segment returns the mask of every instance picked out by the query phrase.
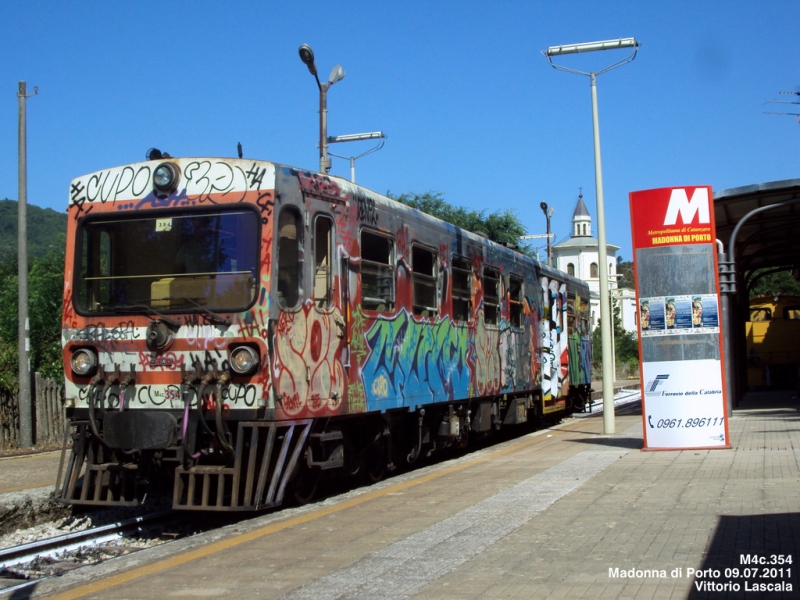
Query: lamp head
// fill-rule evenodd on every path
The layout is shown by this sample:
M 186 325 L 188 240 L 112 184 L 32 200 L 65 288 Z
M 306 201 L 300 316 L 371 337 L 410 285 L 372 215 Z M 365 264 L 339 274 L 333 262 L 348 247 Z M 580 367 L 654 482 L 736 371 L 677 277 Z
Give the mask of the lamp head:
M 619 38 L 621 39 L 594 42 L 554 46 L 549 47 L 544 53 L 547 57 L 569 54 L 624 48 L 631 48 L 638 49 L 640 43 L 634 38 Z
M 540 205 L 540 207 L 545 213 L 546 214 L 548 206 L 546 202 L 541 202 Z
M 315 64 L 313 50 L 306 44 L 304 44 L 299 47 L 299 55 L 302 61 L 307 67 L 310 73 L 316 77 L 317 75 L 317 69 Z
M 345 77 L 345 71 L 341 65 L 336 65 L 332 70 L 329 76 L 328 81 L 328 87 L 339 81 Z

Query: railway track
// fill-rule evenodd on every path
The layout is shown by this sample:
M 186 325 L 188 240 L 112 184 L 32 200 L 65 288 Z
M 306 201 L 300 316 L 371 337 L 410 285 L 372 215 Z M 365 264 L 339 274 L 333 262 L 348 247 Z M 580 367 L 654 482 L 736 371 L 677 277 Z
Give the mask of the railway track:
M 101 526 L 74 532 L 0 550 L 0 569 L 6 569 L 10 566 L 32 560 L 38 557 L 47 556 L 76 549 L 87 544 L 97 545 L 118 539 L 133 532 L 141 531 L 146 524 L 154 524 L 165 519 L 167 515 L 174 513 L 170 510 L 137 517 Z
M 182 533 L 164 534 L 163 526 L 168 523 L 172 530 L 179 531 L 189 523 L 189 515 L 176 515 L 172 510 L 166 510 L 45 539 L 0 550 L 0 593 L 21 591 L 36 584 L 42 580 L 59 575 L 70 570 L 149 547 L 179 537 Z M 125 543 L 126 539 L 137 539 L 136 543 Z

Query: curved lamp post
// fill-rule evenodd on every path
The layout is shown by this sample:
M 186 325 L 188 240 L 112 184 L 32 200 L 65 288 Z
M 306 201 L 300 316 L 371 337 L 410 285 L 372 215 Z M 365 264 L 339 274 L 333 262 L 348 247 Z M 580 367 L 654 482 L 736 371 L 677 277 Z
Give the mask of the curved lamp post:
M 604 434 L 615 434 L 613 353 L 612 330 L 613 317 L 610 308 L 608 282 L 608 270 L 600 146 L 596 84 L 596 76 L 632 61 L 635 57 L 640 43 L 634 38 L 622 38 L 614 40 L 566 45 L 549 47 L 544 53 L 549 62 L 555 69 L 577 74 L 589 76 L 591 85 L 597 206 L 600 304 L 603 374 L 603 404 Z M 554 64 L 551 57 L 564 55 L 610 49 L 631 49 L 631 53 L 625 58 L 597 72 L 584 72 Z
M 546 219 L 547 234 L 547 263 L 549 267 L 552 267 L 551 228 L 551 219 L 554 213 L 554 207 L 548 207 L 547 202 L 541 202 L 540 207 L 545 215 Z
M 299 55 L 303 63 L 307 66 L 309 71 L 314 77 L 317 83 L 320 94 L 320 138 L 319 142 L 320 154 L 320 165 L 319 169 L 320 173 L 326 174 L 330 171 L 331 162 L 328 156 L 327 146 L 328 142 L 327 137 L 327 91 L 333 84 L 345 77 L 345 70 L 340 65 L 336 65 L 331 72 L 326 84 L 322 84 L 318 77 L 313 51 L 307 44 L 302 44 L 299 49 Z

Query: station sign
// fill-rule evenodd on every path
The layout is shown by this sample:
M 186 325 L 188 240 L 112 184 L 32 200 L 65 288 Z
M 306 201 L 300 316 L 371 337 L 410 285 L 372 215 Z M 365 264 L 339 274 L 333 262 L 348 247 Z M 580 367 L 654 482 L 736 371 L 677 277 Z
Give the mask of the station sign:
M 729 438 L 719 302 L 720 297 L 712 190 L 710 186 L 662 188 L 629 193 L 634 259 L 634 272 L 637 302 L 644 443 L 645 450 L 729 448 Z

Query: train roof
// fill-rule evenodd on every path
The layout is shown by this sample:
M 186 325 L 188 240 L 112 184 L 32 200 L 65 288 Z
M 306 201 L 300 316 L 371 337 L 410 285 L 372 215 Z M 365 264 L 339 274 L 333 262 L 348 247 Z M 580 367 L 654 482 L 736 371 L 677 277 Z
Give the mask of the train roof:
M 218 157 L 174 157 L 163 154 L 161 158 L 122 165 L 96 171 L 75 178 L 72 182 L 70 204 L 121 199 L 129 200 L 136 197 L 143 198 L 152 192 L 152 186 L 143 182 L 148 181 L 152 171 L 163 162 L 178 163 L 185 170 L 194 163 L 216 165 L 231 172 L 242 172 L 240 177 L 229 177 L 231 189 L 245 191 L 248 187 L 246 174 L 255 164 L 272 166 L 270 177 L 275 176 L 275 184 L 278 185 L 278 173 L 291 174 L 303 174 L 311 178 L 320 178 L 335 182 L 341 191 L 343 199 L 362 197 L 370 198 L 378 204 L 391 207 L 392 211 L 405 212 L 417 222 L 427 223 L 433 228 L 444 228 L 457 233 L 473 245 L 492 249 L 502 253 L 512 253 L 520 260 L 530 263 L 542 273 L 575 286 L 586 286 L 585 282 L 544 264 L 514 248 L 493 241 L 481 234 L 467 230 L 335 175 L 325 175 L 309 170 L 271 161 L 248 158 Z M 230 191 L 219 189 L 223 193 Z M 130 187 L 124 190 L 123 185 Z
M 800 305 L 800 296 L 794 295 L 787 295 L 777 294 L 775 295 L 768 295 L 760 296 L 750 299 L 749 304 L 750 307 L 772 306 Z

